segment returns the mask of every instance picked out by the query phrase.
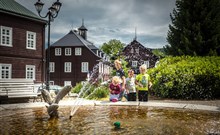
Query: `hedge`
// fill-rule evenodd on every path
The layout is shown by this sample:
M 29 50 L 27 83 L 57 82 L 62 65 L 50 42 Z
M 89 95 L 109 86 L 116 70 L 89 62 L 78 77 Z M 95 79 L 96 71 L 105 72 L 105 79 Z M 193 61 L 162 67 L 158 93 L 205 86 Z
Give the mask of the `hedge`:
M 182 56 L 178 57 L 167 57 L 161 60 L 157 66 L 157 67 L 148 70 L 149 75 L 150 73 L 152 83 L 153 83 L 152 89 L 152 93 L 157 96 L 165 98 L 186 99 L 211 99 L 220 98 L 220 57 L 213 56 L 201 57 Z

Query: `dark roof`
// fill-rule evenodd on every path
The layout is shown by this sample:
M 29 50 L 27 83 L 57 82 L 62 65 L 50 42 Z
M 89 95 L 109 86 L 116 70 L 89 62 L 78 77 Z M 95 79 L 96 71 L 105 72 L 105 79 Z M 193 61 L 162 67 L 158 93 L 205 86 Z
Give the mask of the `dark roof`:
M 123 50 L 124 52 L 124 50 L 127 46 L 134 45 L 141 46 L 141 47 L 146 49 L 150 51 L 153 49 L 149 48 L 148 48 L 144 46 L 139 42 L 135 39 L 133 41 L 126 46 Z
M 69 33 L 62 38 L 57 41 L 53 44 L 50 46 L 57 47 L 75 47 L 84 46 L 86 47 L 97 56 L 99 57 L 101 57 L 96 54 L 97 49 L 100 53 L 100 50 L 94 45 L 90 41 L 86 40 L 78 34 L 77 35 L 77 31 L 75 31 L 71 30 Z
M 79 28 L 77 29 L 80 30 L 86 30 L 87 32 L 87 28 L 83 25 Z
M 23 6 L 18 3 L 14 0 L 0 0 L 0 12 L 12 15 L 17 16 L 24 18 L 30 19 L 36 21 L 46 23 L 46 21 L 42 19 L 38 16 Z
M 57 41 L 53 44 L 50 46 L 86 46 L 84 45 L 89 46 L 94 46 L 92 43 L 87 40 L 86 40 L 82 37 L 72 30 L 70 32 L 62 38 Z

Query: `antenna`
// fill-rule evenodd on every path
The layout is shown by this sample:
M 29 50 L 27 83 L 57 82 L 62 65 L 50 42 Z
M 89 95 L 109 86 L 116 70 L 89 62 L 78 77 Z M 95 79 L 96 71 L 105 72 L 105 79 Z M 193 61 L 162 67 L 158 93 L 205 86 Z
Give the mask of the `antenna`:
M 134 40 L 137 40 L 137 28 L 135 26 L 135 36 Z
M 82 18 L 82 26 L 84 26 L 84 18 Z
M 73 20 L 71 23 L 71 30 L 73 30 Z

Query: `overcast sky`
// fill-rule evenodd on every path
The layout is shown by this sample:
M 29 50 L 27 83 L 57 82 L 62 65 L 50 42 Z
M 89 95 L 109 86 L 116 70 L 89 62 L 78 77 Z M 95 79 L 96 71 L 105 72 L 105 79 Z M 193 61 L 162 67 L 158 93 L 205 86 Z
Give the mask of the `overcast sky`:
M 84 18 L 84 24 L 88 31 L 87 33 L 88 37 L 87 39 L 92 42 L 98 47 L 104 43 L 112 39 L 116 39 L 121 41 L 123 43 L 128 44 L 134 39 L 135 35 L 135 27 L 137 30 L 137 39 L 140 43 L 146 47 L 151 48 L 160 48 L 167 44 L 166 39 L 168 28 L 168 26 L 171 22 L 170 18 L 170 14 L 175 7 L 175 0 L 60 0 L 62 6 L 60 12 L 58 16 L 51 25 L 51 43 L 54 43 L 68 33 L 71 29 L 75 29 L 79 28 L 82 24 L 82 18 Z M 37 14 L 34 5 L 38 0 L 15 0 L 35 13 Z M 49 8 L 55 0 L 40 0 L 45 4 L 42 12 L 44 16 Z

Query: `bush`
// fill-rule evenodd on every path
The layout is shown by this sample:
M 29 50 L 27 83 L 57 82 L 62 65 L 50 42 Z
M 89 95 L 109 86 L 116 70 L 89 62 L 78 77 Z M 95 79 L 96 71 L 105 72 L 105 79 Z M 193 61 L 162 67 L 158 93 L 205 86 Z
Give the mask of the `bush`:
M 83 85 L 82 84 L 84 83 L 80 82 L 82 83 L 77 83 L 76 86 L 72 88 L 71 92 L 74 93 L 79 93 Z
M 109 93 L 108 87 L 104 86 L 98 86 L 92 85 L 88 83 L 79 83 L 70 91 L 73 93 L 78 93 L 78 95 L 81 91 L 80 98 L 95 99 L 103 98 L 107 97 L 107 96 Z
M 187 99 L 211 99 L 220 97 L 220 57 L 198 57 L 183 56 L 179 57 L 167 57 L 161 60 L 157 67 L 149 70 L 148 71 L 151 77 L 153 83 L 152 92 L 157 96 L 168 98 Z

